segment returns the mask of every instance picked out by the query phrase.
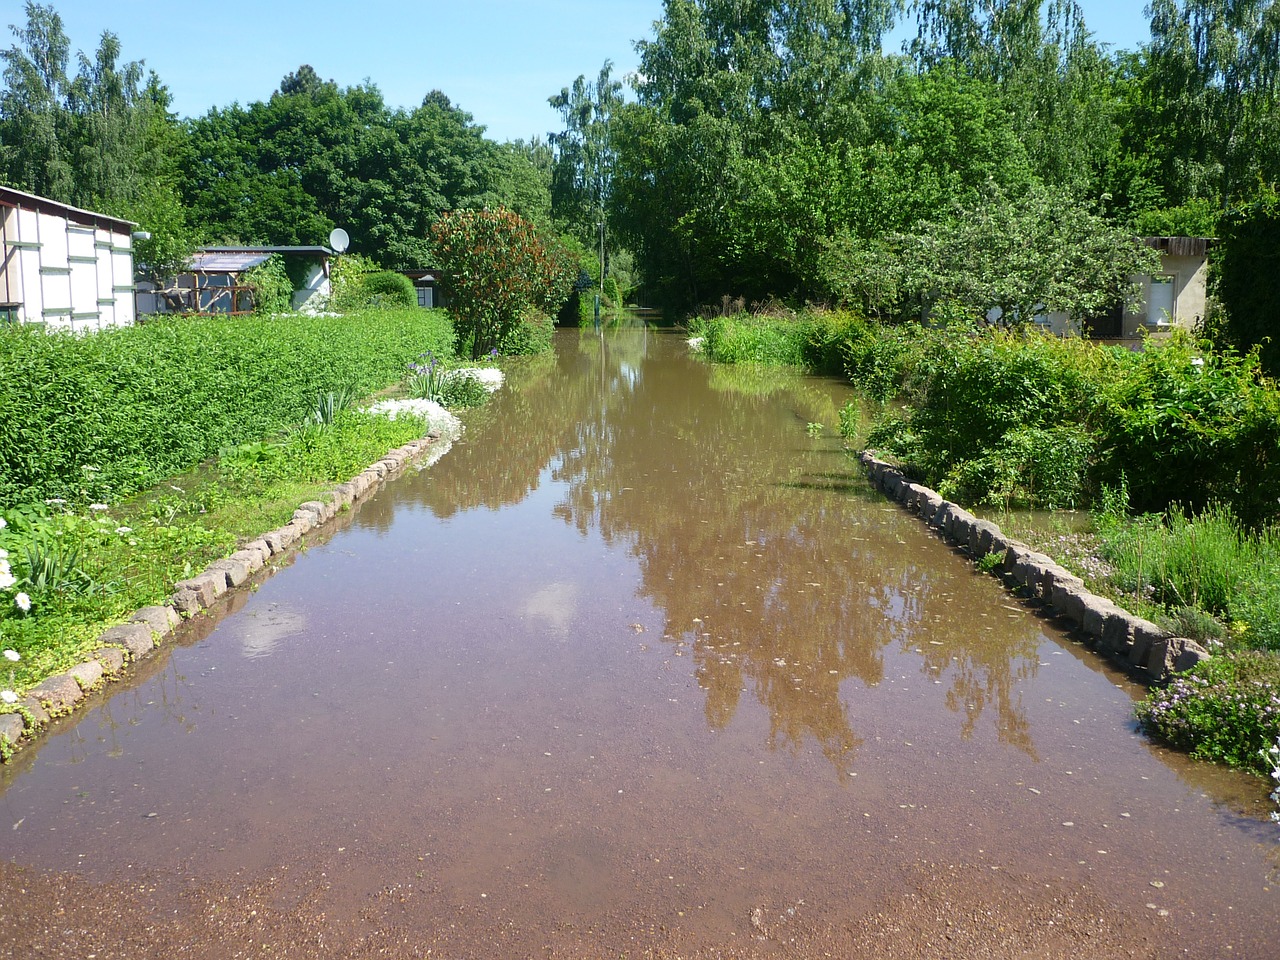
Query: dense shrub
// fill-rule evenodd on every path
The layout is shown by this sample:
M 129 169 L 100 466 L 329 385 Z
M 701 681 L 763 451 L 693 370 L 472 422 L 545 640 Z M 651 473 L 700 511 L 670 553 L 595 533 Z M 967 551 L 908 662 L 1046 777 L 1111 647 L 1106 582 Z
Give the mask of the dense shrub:
M 428 348 L 443 356 L 452 353 L 452 331 L 446 313 L 416 308 L 337 317 L 284 316 L 265 321 L 257 317 L 172 318 L 83 337 L 19 326 L 0 329 L 0 489 L 0 506 L 54 497 L 76 502 L 114 500 L 206 459 L 222 447 L 264 437 L 309 417 L 321 392 L 349 385 L 364 395 L 400 380 L 407 363 Z
M 806 328 L 792 317 L 758 316 L 744 311 L 727 316 L 702 318 L 690 324 L 690 333 L 703 338 L 702 351 L 707 358 L 717 363 L 757 363 L 783 365 L 804 365 Z
M 552 351 L 554 332 L 554 323 L 552 319 L 535 308 L 526 308 L 522 313 L 519 321 L 494 349 L 498 354 L 508 356 L 522 356 L 543 354 Z
M 414 307 L 418 305 L 417 294 L 412 281 L 403 274 L 393 271 L 380 271 L 364 275 L 361 286 L 367 306 L 388 308 L 403 307 Z
M 490 353 L 494 348 L 502 348 L 524 323 L 529 309 L 554 317 L 569 295 L 579 271 L 578 261 L 559 243 L 542 243 L 533 225 L 509 210 L 445 211 L 431 228 L 435 259 L 440 269 L 460 342 L 474 359 Z
M 1137 353 L 1108 349 L 1113 361 L 1097 380 L 1089 424 L 1098 437 L 1099 456 L 1093 468 L 1097 481 L 1115 484 L 1123 473 L 1136 511 L 1162 511 L 1171 503 L 1179 503 L 1196 512 L 1215 501 L 1230 504 L 1236 515 L 1247 523 L 1258 524 L 1277 514 L 1276 490 L 1280 490 L 1280 394 L 1273 383 L 1262 377 L 1256 357 L 1202 352 L 1187 337 L 1174 337 Z
M 246 271 L 243 279 L 253 290 L 255 314 L 268 315 L 282 313 L 291 309 L 294 286 L 288 274 L 283 258 L 277 254 L 273 254 L 263 263 Z

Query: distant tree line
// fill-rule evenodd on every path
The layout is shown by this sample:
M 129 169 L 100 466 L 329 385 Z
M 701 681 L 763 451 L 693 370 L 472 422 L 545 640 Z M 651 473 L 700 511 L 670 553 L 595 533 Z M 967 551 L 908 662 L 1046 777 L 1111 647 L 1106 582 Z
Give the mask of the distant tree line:
M 171 112 L 168 88 L 139 61 L 122 62 L 118 37 L 105 31 L 94 54 L 71 56 L 71 43 L 53 6 L 25 3 L 26 24 L 10 25 L 17 43 L 0 52 L 4 85 L 0 95 L 0 181 L 55 200 L 136 220 L 153 238 L 138 246 L 137 261 L 163 271 L 181 265 L 200 241 L 276 244 L 324 244 L 334 226 L 344 227 L 352 238 L 351 249 L 388 268 L 429 266 L 428 229 L 444 210 L 504 206 L 539 226 L 550 226 L 552 151 L 543 143 L 497 143 L 484 137 L 484 129 L 440 91 L 430 91 L 415 110 L 390 109 L 372 83 L 345 88 L 321 79 L 309 64 L 286 76 L 265 101 L 212 109 L 201 118 L 181 119 Z

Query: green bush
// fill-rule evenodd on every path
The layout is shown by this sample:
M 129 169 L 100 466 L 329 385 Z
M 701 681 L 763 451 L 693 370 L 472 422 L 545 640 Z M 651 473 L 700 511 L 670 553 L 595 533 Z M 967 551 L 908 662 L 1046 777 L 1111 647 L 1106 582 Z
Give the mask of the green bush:
M 1262 754 L 1280 738 L 1280 702 L 1275 695 L 1280 686 L 1280 656 L 1269 652 L 1246 652 L 1210 658 L 1147 697 L 1137 708 L 1138 719 L 1148 732 L 1198 758 L 1224 763 L 1261 774 L 1269 773 Z
M 283 313 L 291 310 L 294 287 L 289 277 L 283 258 L 277 254 L 272 254 L 265 262 L 246 271 L 242 280 L 253 289 L 254 299 L 254 312 L 260 315 L 269 315 Z
M 1152 342 L 1139 354 L 1108 347 L 1111 363 L 1095 380 L 1089 422 L 1096 434 L 1099 455 L 1092 469 L 1096 481 L 1115 484 L 1122 473 L 1127 479 L 1133 510 L 1158 512 L 1175 502 L 1196 513 L 1212 502 L 1227 503 L 1244 523 L 1258 525 L 1277 514 L 1276 490 L 1280 490 L 1280 390 L 1262 376 L 1256 357 L 1217 353 L 1204 354 L 1187 336 L 1176 336 L 1164 342 Z
M 411 280 L 403 274 L 393 271 L 381 271 L 364 275 L 361 284 L 365 303 L 371 307 L 393 308 L 398 307 L 416 307 L 418 304 L 416 291 Z
M 536 309 L 529 308 L 522 311 L 519 322 L 509 330 L 496 347 L 490 352 L 505 356 L 528 356 L 548 353 L 552 350 L 554 335 L 554 323 L 551 318 Z
M 548 317 L 556 315 L 569 295 L 579 271 L 578 262 L 564 245 L 542 242 L 532 224 L 509 210 L 501 209 L 476 211 L 458 210 L 444 212 L 430 228 L 434 255 L 442 275 L 460 343 L 467 346 L 472 359 L 489 354 L 493 348 L 510 352 L 515 345 L 522 352 L 533 352 L 540 344 L 537 324 L 529 324 L 530 309 Z
M 210 457 L 221 448 L 269 436 L 311 416 L 319 394 L 347 385 L 364 395 L 399 381 L 408 362 L 428 348 L 443 356 L 452 355 L 452 330 L 446 313 L 415 308 L 336 317 L 282 316 L 266 321 L 253 317 L 166 318 L 82 337 L 20 325 L 0 329 L 0 481 L 0 506 L 59 497 L 75 503 L 115 500 Z
M 703 338 L 702 353 L 711 361 L 721 363 L 754 363 L 805 366 L 806 326 L 791 318 L 757 316 L 743 311 L 729 316 L 700 319 L 690 325 L 690 333 Z

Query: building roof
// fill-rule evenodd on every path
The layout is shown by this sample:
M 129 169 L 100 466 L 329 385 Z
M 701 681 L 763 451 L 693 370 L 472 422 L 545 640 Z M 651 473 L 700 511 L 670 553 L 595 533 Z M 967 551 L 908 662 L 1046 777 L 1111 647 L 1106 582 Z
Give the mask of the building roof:
M 1150 236 L 1143 238 L 1146 245 L 1171 256 L 1192 257 L 1201 257 L 1205 256 L 1209 247 L 1215 242 L 1213 238 L 1182 236 Z
M 8 187 L 0 186 L 0 206 L 29 209 L 44 213 L 63 217 L 69 221 L 88 226 L 99 227 L 122 233 L 131 233 L 137 224 L 131 221 L 75 207 Z
M 290 245 L 245 245 L 241 246 L 208 246 L 200 248 L 200 253 L 242 253 L 283 254 L 307 255 L 328 257 L 334 255 L 334 251 L 327 247 L 318 245 L 314 246 Z
M 241 251 L 236 252 L 224 251 L 207 250 L 195 253 L 188 268 L 191 272 L 215 273 L 238 273 L 266 262 L 272 254 L 263 252 Z

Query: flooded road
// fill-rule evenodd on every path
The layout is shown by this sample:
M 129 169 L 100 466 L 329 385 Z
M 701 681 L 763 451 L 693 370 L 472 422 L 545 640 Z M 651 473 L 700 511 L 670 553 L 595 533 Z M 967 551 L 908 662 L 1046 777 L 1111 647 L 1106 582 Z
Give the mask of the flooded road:
M 1280 829 L 1267 822 L 1264 783 L 1169 756 L 1136 733 L 1130 711 L 1141 691 L 1006 594 L 865 483 L 833 431 L 847 388 L 819 379 L 703 366 L 673 332 L 630 330 L 604 335 L 559 332 L 556 356 L 529 363 L 470 423 L 463 441 L 430 470 L 397 479 L 215 621 L 206 621 L 0 772 L 0 957 L 473 956 L 1280 957 Z

